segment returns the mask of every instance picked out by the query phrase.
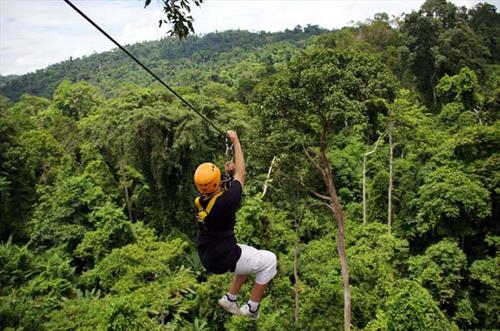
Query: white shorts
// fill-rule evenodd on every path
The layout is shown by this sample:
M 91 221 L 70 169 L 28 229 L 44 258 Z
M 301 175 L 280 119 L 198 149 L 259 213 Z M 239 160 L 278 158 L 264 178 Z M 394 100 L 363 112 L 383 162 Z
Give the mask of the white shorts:
M 275 254 L 266 250 L 258 250 L 254 247 L 242 244 L 238 244 L 242 251 L 239 259 L 237 262 L 234 273 L 238 275 L 248 275 L 254 273 L 256 274 L 255 282 L 259 284 L 268 284 L 276 274 L 277 259 Z

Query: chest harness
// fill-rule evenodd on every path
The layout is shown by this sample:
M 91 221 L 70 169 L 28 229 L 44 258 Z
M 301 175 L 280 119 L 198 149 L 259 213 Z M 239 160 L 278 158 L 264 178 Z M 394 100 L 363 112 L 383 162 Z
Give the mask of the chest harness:
M 201 201 L 200 203 L 201 197 L 201 196 L 196 197 L 194 202 L 198 210 L 197 215 L 196 217 L 199 222 L 203 224 L 206 218 L 212 209 L 216 201 L 224 192 L 225 191 L 222 191 L 212 196 L 206 208 L 202 206 Z
M 222 191 L 218 193 L 211 197 L 206 207 L 201 204 L 202 195 L 195 198 L 194 202 L 197 209 L 197 213 L 196 218 L 200 225 L 200 230 L 201 230 L 212 235 L 224 237 L 234 235 L 234 230 L 220 231 L 213 231 L 209 230 L 204 222 L 211 211 L 217 200 L 231 185 L 232 179 L 232 174 L 223 174 L 221 179 Z M 229 140 L 226 136 L 225 143 L 226 150 L 225 153 L 225 160 L 232 160 L 233 148 L 233 144 L 229 144 Z
M 222 191 L 212 196 L 206 207 L 203 207 L 201 203 L 201 196 L 196 197 L 194 202 L 198 211 L 196 217 L 200 225 L 200 231 L 211 236 L 221 238 L 234 236 L 235 233 L 234 230 L 210 230 L 204 222 L 206 218 L 209 214 L 215 204 L 216 200 L 226 191 Z
M 206 217 L 207 217 L 214 205 L 216 201 L 225 191 L 229 189 L 232 181 L 232 174 L 227 174 L 222 175 L 221 178 L 222 191 L 214 195 L 210 200 L 206 208 L 202 206 L 201 201 L 201 196 L 196 197 L 194 202 L 198 210 L 196 218 L 203 226 L 206 229 L 204 222 Z M 225 153 L 225 160 L 232 160 L 233 148 L 233 144 L 229 144 L 229 140 L 226 136 L 225 143 L 226 150 Z

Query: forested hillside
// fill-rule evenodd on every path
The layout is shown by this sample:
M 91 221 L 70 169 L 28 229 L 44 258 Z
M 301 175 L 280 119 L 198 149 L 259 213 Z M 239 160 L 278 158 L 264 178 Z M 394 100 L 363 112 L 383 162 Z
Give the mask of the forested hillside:
M 181 42 L 173 38 L 165 38 L 159 41 L 145 42 L 126 46 L 132 54 L 138 58 L 154 72 L 172 85 L 197 86 L 208 81 L 220 82 L 230 86 L 236 86 L 241 79 L 249 79 L 258 74 L 262 68 L 244 67 L 248 64 L 271 65 L 288 61 L 298 48 L 303 48 L 309 41 L 311 37 L 328 31 L 317 26 L 308 26 L 304 28 L 298 26 L 293 30 L 276 33 L 253 33 L 246 31 L 228 31 L 208 34 L 204 36 L 193 36 Z M 154 79 L 146 73 L 120 50 L 116 49 L 108 52 L 87 56 L 77 59 L 71 59 L 38 71 L 10 79 L 0 86 L 0 94 L 17 101 L 23 93 L 51 98 L 56 88 L 62 80 L 69 80 L 73 82 L 84 80 L 98 87 L 108 95 L 115 95 L 117 87 L 127 82 L 149 87 Z M 103 37 L 96 34 L 97 39 Z
M 442 0 L 427 0 L 419 10 L 391 21 L 385 13 L 353 26 L 330 32 L 313 25 L 279 33 L 229 31 L 191 37 L 182 42 L 172 38 L 128 46 L 130 50 L 220 128 L 234 128 L 241 138 L 247 164 L 248 181 L 236 225 L 238 241 L 277 253 L 278 273 L 267 290 L 256 321 L 229 315 L 216 302 L 227 290 L 232 276 L 206 274 L 195 248 L 196 228 L 193 200 L 197 193 L 192 178 L 197 165 L 208 160 L 224 166 L 224 139 L 203 120 L 117 50 L 78 59 L 72 59 L 26 75 L 2 79 L 0 102 L 0 327 L 9 330 L 344 330 L 345 274 L 339 258 L 339 241 L 346 247 L 351 301 L 351 330 L 498 330 L 500 326 L 500 13 L 488 3 L 467 10 Z M 246 284 L 239 302 L 247 299 L 251 288 Z M 335 190 L 327 185 L 330 174 Z M 340 205 L 332 203 L 334 192 Z

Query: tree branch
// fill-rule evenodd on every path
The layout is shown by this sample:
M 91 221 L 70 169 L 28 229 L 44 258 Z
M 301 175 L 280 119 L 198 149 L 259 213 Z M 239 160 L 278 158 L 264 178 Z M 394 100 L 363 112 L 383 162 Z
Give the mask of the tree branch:
M 271 162 L 264 185 L 263 191 L 262 194 L 262 198 L 264 197 L 267 191 L 267 186 L 270 181 L 270 178 L 273 166 L 276 160 L 276 156 L 274 156 Z
M 315 191 L 308 189 L 305 185 L 302 178 L 300 178 L 300 184 L 304 189 L 307 192 L 321 199 L 326 200 L 331 202 L 331 198 L 327 196 L 320 194 Z
M 376 150 L 378 146 L 378 145 L 382 139 L 383 138 L 384 138 L 386 134 L 387 136 L 388 131 L 386 129 L 382 135 L 378 138 L 375 144 L 375 146 L 373 150 L 368 152 L 364 154 L 364 156 L 368 156 L 374 153 Z
M 304 146 L 303 148 L 304 152 L 304 153 L 308 159 L 313 165 L 320 174 L 323 175 L 323 171 L 321 167 L 319 165 L 314 159 L 311 155 L 309 150 Z
M 367 224 L 367 213 L 366 192 L 366 170 L 367 156 L 368 156 L 375 152 L 377 148 L 379 143 L 382 139 L 388 133 L 387 129 L 382 135 L 380 135 L 375 144 L 375 146 L 373 150 L 363 154 L 363 171 L 362 175 L 363 179 L 363 186 L 362 191 L 363 197 L 363 224 Z

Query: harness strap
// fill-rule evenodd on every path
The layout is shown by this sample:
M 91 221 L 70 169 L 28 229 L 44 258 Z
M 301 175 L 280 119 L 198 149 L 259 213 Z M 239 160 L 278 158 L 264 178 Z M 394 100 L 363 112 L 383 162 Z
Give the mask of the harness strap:
M 218 197 L 220 197 L 224 192 L 225 191 L 221 191 L 213 196 L 210 200 L 206 208 L 206 209 L 202 206 L 200 201 L 201 197 L 200 196 L 196 197 L 195 202 L 196 207 L 198 208 L 198 212 L 197 219 L 200 222 L 204 222 L 205 218 L 207 217 L 214 205 Z

